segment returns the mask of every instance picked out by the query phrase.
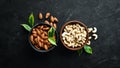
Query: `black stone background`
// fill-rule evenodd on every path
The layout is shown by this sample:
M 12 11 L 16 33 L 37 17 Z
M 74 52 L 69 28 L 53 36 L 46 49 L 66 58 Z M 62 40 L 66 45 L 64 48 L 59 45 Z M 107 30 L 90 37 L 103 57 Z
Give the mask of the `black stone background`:
M 0 68 L 120 68 L 120 36 L 120 0 L 0 0 Z M 67 50 L 61 43 L 59 37 L 58 40 L 59 40 L 58 45 L 55 49 L 47 53 L 39 53 L 32 49 L 28 41 L 28 32 L 21 27 L 20 24 L 25 23 L 27 22 L 28 18 L 28 17 L 31 12 L 33 12 L 35 17 L 35 22 L 37 23 L 41 21 L 38 18 L 38 13 L 41 12 L 44 14 L 47 12 L 50 12 L 59 19 L 59 23 L 57 24 L 58 28 L 57 30 L 58 32 L 58 37 L 59 35 L 61 26 L 66 22 L 72 20 L 78 20 L 84 22 L 88 27 L 92 27 L 97 26 L 98 30 L 99 39 L 95 41 L 92 41 L 91 47 L 93 48 L 93 54 L 91 55 L 84 53 L 80 56 L 75 52 Z

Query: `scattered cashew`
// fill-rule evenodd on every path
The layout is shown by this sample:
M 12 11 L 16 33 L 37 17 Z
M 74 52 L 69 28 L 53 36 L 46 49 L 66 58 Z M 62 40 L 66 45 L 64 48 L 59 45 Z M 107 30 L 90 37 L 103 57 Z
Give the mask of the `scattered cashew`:
M 91 35 L 94 36 L 94 40 L 96 40 L 98 37 L 98 35 L 96 34 Z
M 91 41 L 90 40 L 85 44 L 90 45 L 91 43 Z
M 93 31 L 93 28 L 88 28 L 88 31 L 89 33 Z
M 97 28 L 96 27 L 92 28 L 94 29 L 92 32 L 92 33 L 96 33 L 97 32 Z

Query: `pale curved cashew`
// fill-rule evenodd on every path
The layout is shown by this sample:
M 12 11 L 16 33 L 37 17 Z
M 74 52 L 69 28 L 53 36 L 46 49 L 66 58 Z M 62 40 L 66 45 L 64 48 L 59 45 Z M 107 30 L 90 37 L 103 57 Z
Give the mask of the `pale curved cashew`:
M 88 28 L 88 33 L 92 32 L 93 30 L 93 28 Z
M 88 40 L 87 45 L 90 45 L 91 43 L 91 41 L 89 41 Z
M 92 39 L 91 35 L 89 38 L 90 39 Z
M 98 35 L 96 34 L 91 35 L 94 36 L 94 40 L 96 40 L 98 37 Z
M 96 33 L 97 32 L 97 28 L 96 27 L 92 28 L 94 29 L 92 32 L 92 33 Z

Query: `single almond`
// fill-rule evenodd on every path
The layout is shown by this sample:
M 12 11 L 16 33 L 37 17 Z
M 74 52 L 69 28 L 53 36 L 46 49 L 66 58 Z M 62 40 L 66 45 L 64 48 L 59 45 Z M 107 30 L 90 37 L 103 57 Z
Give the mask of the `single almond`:
M 48 13 L 47 11 L 45 19 L 46 17 L 47 19 L 50 15 L 49 11 Z
M 52 22 L 54 22 L 54 17 L 52 15 L 50 18 L 51 23 Z
M 53 23 L 51 21 L 50 25 L 53 26 Z
M 33 37 L 37 37 L 37 34 L 33 34 L 32 33 Z
M 36 28 L 36 31 L 38 35 L 40 35 L 40 31 Z
M 41 47 L 43 47 L 42 42 L 39 41 L 38 45 Z
M 31 32 L 34 34 L 38 33 L 34 30 Z
M 48 46 L 46 45 L 44 45 L 45 50 L 48 50 Z
M 46 19 L 45 22 L 46 24 L 50 24 L 49 23 Z
M 43 30 L 49 30 L 49 27 L 45 27 L 47 28 L 43 28 Z
M 42 42 L 47 44 L 49 41 L 47 40 L 49 39 L 45 40 Z
M 38 43 L 38 41 L 36 37 L 34 40 L 37 45 Z
M 37 46 L 39 45 L 35 45 L 36 50 L 37 49 L 41 49 Z
M 54 22 L 53 26 L 56 30 L 57 27 L 56 24 Z
M 58 20 L 55 16 L 54 18 L 54 21 L 57 22 L 58 22 Z
M 35 43 L 33 39 L 34 39 L 32 34 L 30 37 L 30 39 L 33 45 Z
M 43 19 L 43 17 L 42 13 L 39 13 L 39 19 Z

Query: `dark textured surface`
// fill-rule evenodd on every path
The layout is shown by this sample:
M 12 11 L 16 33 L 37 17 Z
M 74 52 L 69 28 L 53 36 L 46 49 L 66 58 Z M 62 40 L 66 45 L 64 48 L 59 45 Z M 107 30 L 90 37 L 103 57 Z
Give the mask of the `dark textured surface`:
M 120 36 L 120 0 L 0 0 L 0 68 L 120 68 Z M 89 55 L 85 53 L 84 53 L 80 56 L 75 52 L 70 51 L 65 48 L 61 43 L 60 40 L 58 46 L 53 50 L 45 54 L 39 53 L 33 50 L 28 42 L 28 32 L 23 29 L 20 25 L 21 24 L 27 22 L 28 18 L 28 15 L 32 12 L 33 12 L 35 16 L 35 22 L 40 22 L 38 19 L 38 13 L 41 12 L 45 14 L 46 12 L 50 12 L 59 19 L 58 28 L 57 30 L 59 34 L 59 32 L 61 27 L 64 23 L 65 22 L 71 20 L 78 20 L 84 22 L 88 27 L 92 27 L 95 26 L 98 28 L 98 32 L 99 38 L 97 41 L 93 41 L 91 47 L 92 45 L 93 51 L 93 55 Z

